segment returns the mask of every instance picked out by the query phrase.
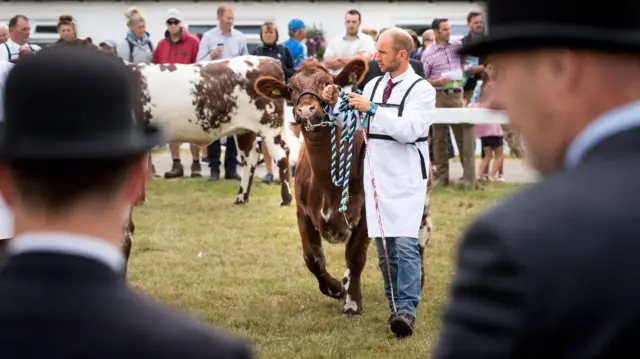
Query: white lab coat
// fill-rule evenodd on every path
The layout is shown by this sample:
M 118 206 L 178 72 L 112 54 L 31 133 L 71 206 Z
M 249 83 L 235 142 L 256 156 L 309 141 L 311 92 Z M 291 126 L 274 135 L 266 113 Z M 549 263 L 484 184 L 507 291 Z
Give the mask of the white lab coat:
M 1 194 L 0 195 L 0 240 L 13 237 L 14 232 L 13 227 L 13 214 L 6 204 Z M 4 121 L 4 111 L 3 102 L 5 81 L 10 69 L 14 66 L 12 63 L 4 61 L 0 61 L 0 122 Z
M 385 237 L 410 237 L 417 238 L 423 213 L 426 194 L 427 179 L 423 179 L 418 148 L 424 157 L 427 173 L 430 165 L 428 145 L 426 141 L 413 144 L 418 138 L 427 136 L 435 108 L 435 89 L 426 81 L 421 81 L 412 88 L 405 102 L 402 118 L 397 116 L 398 108 L 378 107 L 377 113 L 370 120 L 369 133 L 391 136 L 398 141 L 375 139 L 369 139 L 369 151 L 373 167 L 382 222 Z M 364 163 L 364 183 L 366 215 L 369 238 L 381 237 L 376 211 L 369 162 L 365 154 Z M 420 78 L 410 66 L 405 73 L 394 78 L 394 82 L 402 81 L 394 86 L 387 104 L 399 105 L 403 97 L 413 82 Z M 372 102 L 381 103 L 384 90 L 390 76 L 387 72 L 380 81 Z M 377 77 L 365 85 L 363 96 L 370 99 Z M 342 125 L 342 114 L 338 119 L 338 123 Z M 358 120 L 358 129 L 362 128 Z

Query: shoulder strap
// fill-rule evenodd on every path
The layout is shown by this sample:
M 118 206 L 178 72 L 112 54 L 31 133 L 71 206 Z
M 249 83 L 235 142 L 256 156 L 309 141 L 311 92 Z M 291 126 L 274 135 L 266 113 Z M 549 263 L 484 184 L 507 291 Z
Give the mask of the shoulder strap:
M 7 43 L 5 41 L 4 45 L 7 51 L 8 55 L 8 61 L 12 60 L 12 55 L 9 47 Z
M 147 43 L 149 48 L 152 53 L 154 52 L 154 48 L 152 42 L 150 41 Z
M 129 62 L 133 62 L 133 51 L 134 47 L 133 43 L 132 43 L 127 39 L 125 39 L 129 45 L 130 54 L 129 55 Z
M 373 89 L 369 100 L 372 101 L 375 94 L 378 86 L 384 76 L 378 76 L 378 78 L 374 85 L 374 87 Z
M 415 80 L 407 90 L 404 95 L 399 106 L 398 115 L 398 117 L 401 117 L 403 112 L 405 102 L 408 95 L 414 86 L 419 82 L 425 80 L 422 78 L 418 78 L 420 79 Z

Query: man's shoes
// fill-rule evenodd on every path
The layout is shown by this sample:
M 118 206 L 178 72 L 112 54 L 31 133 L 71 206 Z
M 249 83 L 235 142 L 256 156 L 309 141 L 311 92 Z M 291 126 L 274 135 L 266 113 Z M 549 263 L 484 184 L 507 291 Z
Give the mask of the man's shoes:
M 240 181 L 241 179 L 240 175 L 239 175 L 236 173 L 225 173 L 224 179 L 231 180 L 236 180 Z
M 398 315 L 395 313 L 391 313 L 387 321 L 387 325 L 391 325 L 392 320 Z
M 175 178 L 184 176 L 184 168 L 180 162 L 181 161 L 174 160 L 172 165 L 172 169 L 171 170 L 164 173 L 164 177 L 167 179 Z
M 403 338 L 407 337 L 412 336 L 415 319 L 411 314 L 405 313 L 398 313 L 390 322 L 390 328 L 393 333 L 399 338 Z
M 198 178 L 202 177 L 201 170 L 201 166 L 200 161 L 193 161 L 192 165 L 191 166 L 191 177 L 194 178 Z
M 218 181 L 220 178 L 220 173 L 212 170 L 210 176 L 209 181 Z

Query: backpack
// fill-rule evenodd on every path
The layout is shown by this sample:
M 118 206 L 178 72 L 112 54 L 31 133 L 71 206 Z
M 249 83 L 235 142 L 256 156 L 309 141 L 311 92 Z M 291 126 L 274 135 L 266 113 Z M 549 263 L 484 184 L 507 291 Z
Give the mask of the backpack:
M 133 54 L 134 44 L 127 39 L 126 40 L 129 45 L 129 51 L 130 49 L 129 58 L 129 62 L 133 62 Z M 152 54 L 153 54 L 154 50 L 153 45 L 150 40 L 147 44 Z

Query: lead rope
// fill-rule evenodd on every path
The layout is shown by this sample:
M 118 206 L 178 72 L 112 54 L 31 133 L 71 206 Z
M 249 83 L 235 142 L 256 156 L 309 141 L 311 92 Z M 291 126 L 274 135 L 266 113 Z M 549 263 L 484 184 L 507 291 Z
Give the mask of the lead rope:
M 349 196 L 349 186 L 351 171 L 351 164 L 353 157 L 353 153 L 355 130 L 357 126 L 356 122 L 359 116 L 359 112 L 348 105 L 348 95 L 342 88 L 339 95 L 341 102 L 336 115 L 330 116 L 332 153 L 331 170 L 332 182 L 338 187 L 342 186 L 341 202 L 339 209 L 339 213 L 346 213 Z M 344 121 L 342 135 L 338 147 L 336 132 L 336 121 L 339 114 L 344 114 Z M 331 113 L 326 104 L 325 109 L 326 113 Z M 336 151 L 337 147 L 339 152 L 339 160 Z M 345 148 L 346 146 L 347 152 L 345 157 Z M 357 89 L 355 93 L 361 93 Z
M 348 197 L 348 185 L 350 174 L 353 144 L 353 138 L 355 134 L 356 120 L 360 113 L 352 107 L 348 105 L 348 94 L 342 89 L 336 86 L 340 91 L 340 96 L 341 102 L 337 114 L 329 116 L 331 121 L 332 163 L 331 168 L 332 180 L 336 186 L 343 184 L 343 191 L 340 212 L 346 211 L 346 204 Z M 397 314 L 397 309 L 395 301 L 394 289 L 389 260 L 388 249 L 383 227 L 373 167 L 368 144 L 367 134 L 364 128 L 369 119 L 369 114 L 366 114 L 362 120 L 363 136 L 367 159 L 369 164 L 371 180 L 378 225 L 383 246 L 393 310 L 393 314 Z M 345 114 L 344 120 L 343 135 L 340 142 L 341 146 L 340 164 L 338 178 L 335 177 L 336 153 L 335 154 L 336 143 L 335 130 L 337 117 L 341 114 Z M 343 146 L 346 141 L 349 141 L 348 153 L 345 166 L 344 163 L 344 151 Z M 357 83 L 355 74 L 351 74 L 353 85 L 357 87 Z M 328 115 L 331 113 L 328 105 L 325 105 L 325 111 Z M 362 92 L 356 87 L 354 92 L 358 94 Z M 342 171 L 344 165 L 347 171 L 346 173 Z

